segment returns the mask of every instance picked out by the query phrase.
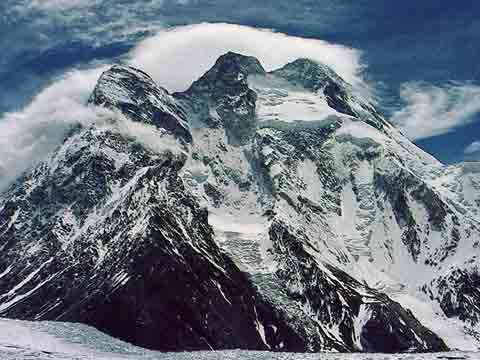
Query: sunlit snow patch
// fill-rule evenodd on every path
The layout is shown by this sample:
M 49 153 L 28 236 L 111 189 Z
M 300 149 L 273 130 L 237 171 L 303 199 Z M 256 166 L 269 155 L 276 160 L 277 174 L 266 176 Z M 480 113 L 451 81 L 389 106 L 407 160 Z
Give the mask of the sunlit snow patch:
M 271 121 L 278 120 L 286 122 L 303 121 L 318 121 L 323 120 L 332 115 L 342 115 L 328 105 L 324 95 L 316 94 L 297 86 L 293 86 L 285 80 L 269 75 L 264 77 L 256 76 L 249 77 L 249 84 L 258 95 L 257 104 L 257 116 L 259 121 Z
M 228 213 L 226 209 L 220 210 L 211 210 L 209 214 L 209 223 L 213 228 L 215 232 L 215 237 L 220 246 L 231 254 L 239 267 L 252 272 L 265 270 L 269 269 L 272 265 L 268 250 L 271 246 L 271 242 L 267 232 L 268 228 L 267 220 L 257 215 L 238 212 Z

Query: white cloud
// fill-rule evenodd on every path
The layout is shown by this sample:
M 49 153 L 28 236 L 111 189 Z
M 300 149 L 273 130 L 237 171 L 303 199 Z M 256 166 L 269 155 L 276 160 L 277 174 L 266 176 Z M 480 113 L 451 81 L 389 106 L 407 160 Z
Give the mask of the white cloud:
M 148 73 L 162 86 L 171 91 L 179 91 L 186 90 L 192 82 L 200 77 L 212 66 L 219 56 L 229 51 L 237 52 L 257 57 L 267 70 L 272 70 L 299 58 L 309 58 L 327 64 L 348 82 L 363 90 L 367 87 L 361 76 L 363 68 L 360 51 L 344 46 L 314 39 L 308 39 L 286 35 L 281 33 L 244 26 L 228 24 L 213 24 L 205 23 L 161 31 L 155 36 L 141 42 L 132 53 L 132 64 L 143 69 Z
M 97 117 L 95 110 L 84 105 L 102 69 L 86 71 L 76 71 L 69 73 L 49 87 L 45 89 L 25 108 L 19 112 L 6 114 L 0 121 L 0 173 L 0 188 L 29 167 L 41 160 L 60 143 L 68 130 L 72 125 L 81 123 L 86 124 L 94 121 Z
M 443 87 L 439 87 L 420 83 L 409 83 L 402 86 L 400 93 L 402 99 L 406 102 L 406 106 L 392 115 L 391 122 L 402 130 L 405 135 L 411 139 L 416 140 L 435 136 L 447 133 L 460 126 L 467 124 L 473 120 L 473 116 L 480 112 L 480 86 L 467 83 L 453 83 Z
M 328 64 L 349 82 L 360 84 L 362 79 L 359 74 L 362 69 L 360 61 L 360 53 L 356 50 L 318 40 L 309 40 L 242 26 L 219 24 L 200 24 L 162 32 L 148 40 L 143 41 L 131 54 L 131 63 L 151 74 L 157 82 L 171 90 L 184 90 L 210 67 L 220 55 L 231 50 L 258 57 L 267 69 L 276 68 L 299 57 L 308 57 Z M 18 112 L 6 114 L 0 121 L 0 189 L 20 174 L 43 159 L 62 143 L 64 136 L 73 125 L 80 124 L 87 126 L 92 124 L 105 123 L 105 117 L 113 117 L 111 112 L 86 106 L 87 99 L 92 91 L 99 76 L 107 67 L 100 67 L 96 69 L 71 71 L 40 92 L 28 106 Z M 154 146 L 159 136 L 150 128 L 126 122 L 118 122 L 114 125 L 118 131 L 129 135 L 157 150 L 162 150 L 169 140 L 159 148 Z M 54 5 L 62 6 L 67 0 L 49 0 L 50 7 Z
M 475 141 L 473 142 L 465 148 L 464 152 L 467 156 L 468 155 L 476 153 L 480 153 L 480 141 Z

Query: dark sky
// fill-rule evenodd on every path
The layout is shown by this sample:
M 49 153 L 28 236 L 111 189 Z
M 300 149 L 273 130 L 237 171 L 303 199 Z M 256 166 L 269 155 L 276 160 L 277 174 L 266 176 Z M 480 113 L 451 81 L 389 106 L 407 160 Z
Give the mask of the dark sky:
M 27 104 L 32 96 L 59 74 L 70 68 L 90 65 L 94 62 L 103 61 L 109 62 L 127 53 L 137 41 L 150 34 L 142 29 L 130 30 L 146 25 L 160 25 L 167 26 L 205 22 L 227 22 L 274 29 L 293 35 L 321 39 L 350 46 L 364 51 L 364 62 L 368 65 L 367 77 L 376 83 L 379 91 L 379 106 L 386 115 L 403 106 L 399 93 L 401 84 L 414 81 L 443 86 L 451 81 L 462 82 L 468 81 L 480 86 L 480 1 L 406 0 L 402 1 L 366 0 L 349 1 L 311 0 L 284 1 L 280 0 L 191 0 L 187 2 L 170 0 L 161 1 L 107 0 L 83 0 L 91 6 L 64 10 L 53 8 L 40 8 L 32 6 L 33 0 L 3 0 L 0 6 L 0 113 L 15 110 Z M 480 117 L 477 113 L 468 125 L 457 128 L 450 133 L 417 141 L 419 145 L 445 162 L 457 162 L 464 158 L 463 150 L 469 143 L 480 139 Z M 51 3 L 66 0 L 45 0 Z

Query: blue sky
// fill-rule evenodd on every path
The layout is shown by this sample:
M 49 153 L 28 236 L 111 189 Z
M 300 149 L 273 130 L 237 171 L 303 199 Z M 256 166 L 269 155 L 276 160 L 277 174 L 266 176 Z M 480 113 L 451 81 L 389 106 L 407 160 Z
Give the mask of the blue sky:
M 91 67 L 99 63 L 110 64 L 125 56 L 140 41 L 167 27 L 204 22 L 225 22 L 272 29 L 294 36 L 319 39 L 361 50 L 361 60 L 366 66 L 364 75 L 375 88 L 378 98 L 378 106 L 396 125 L 404 128 L 407 135 L 423 148 L 444 162 L 480 159 L 480 153 L 473 144 L 480 139 L 480 23 L 480 3 L 473 1 L 412 1 L 359 0 L 355 1 L 305 0 L 290 1 L 274 0 L 255 1 L 251 0 L 138 0 L 4 0 L 0 5 L 0 45 L 3 50 L 0 59 L 0 114 L 18 110 L 30 103 L 33 97 L 67 70 Z

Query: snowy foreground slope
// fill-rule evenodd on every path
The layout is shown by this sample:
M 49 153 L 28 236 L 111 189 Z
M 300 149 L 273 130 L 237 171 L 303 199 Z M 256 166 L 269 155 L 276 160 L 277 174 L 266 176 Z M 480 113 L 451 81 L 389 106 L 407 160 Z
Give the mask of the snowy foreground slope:
M 442 359 L 475 360 L 480 359 L 480 353 L 464 352 L 456 352 L 425 354 L 337 354 L 333 353 L 311 354 L 301 354 L 243 351 L 239 350 L 208 352 L 161 353 L 133 346 L 113 338 L 85 325 L 53 322 L 31 322 L 14 320 L 0 319 L 0 359 L 5 360 L 25 360 L 29 359 L 44 360 L 149 360 L 249 360 L 315 360 L 319 359 L 332 360 L 350 359 L 355 360 L 379 359 L 386 360 L 431 360 Z
M 73 128 L 53 154 L 14 182 L 0 197 L 0 316 L 28 320 L 80 321 L 134 345 L 165 351 L 237 349 L 306 352 L 438 352 L 453 349 L 476 351 L 480 346 L 480 277 L 477 264 L 480 251 L 480 167 L 477 162 L 447 167 L 412 144 L 328 67 L 302 58 L 268 74 L 257 59 L 228 52 L 185 92 L 170 94 L 140 70 L 116 65 L 101 76 L 88 103 L 100 113 L 98 123 Z

